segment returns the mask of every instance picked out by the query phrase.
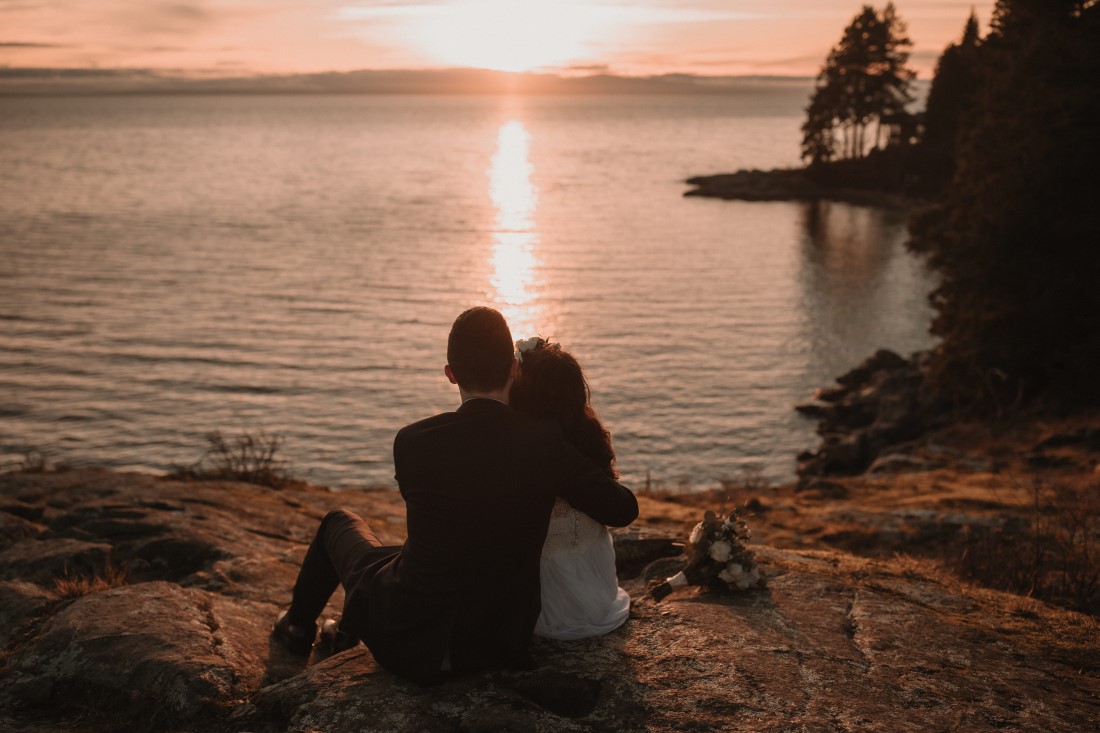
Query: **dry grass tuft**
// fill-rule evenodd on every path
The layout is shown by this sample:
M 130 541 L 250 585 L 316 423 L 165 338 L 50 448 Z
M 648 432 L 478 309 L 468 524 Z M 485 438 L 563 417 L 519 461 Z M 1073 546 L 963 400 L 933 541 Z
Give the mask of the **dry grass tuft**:
M 81 575 L 71 576 L 66 572 L 66 577 L 55 579 L 54 590 L 61 599 L 68 599 L 82 597 L 125 585 L 128 579 L 125 569 L 107 562 L 101 572 L 92 576 Z
M 1030 505 L 1024 519 L 992 528 L 965 528 L 956 549 L 945 558 L 946 565 L 961 577 L 988 587 L 1009 591 L 1093 614 L 1100 613 L 1100 480 L 1047 482 L 1037 475 L 1030 486 Z
M 32 448 L 27 448 L 22 451 L 22 458 L 6 462 L 0 465 L 0 471 L 12 471 L 18 473 L 25 473 L 36 474 L 45 473 L 49 471 L 48 457 L 46 452 Z

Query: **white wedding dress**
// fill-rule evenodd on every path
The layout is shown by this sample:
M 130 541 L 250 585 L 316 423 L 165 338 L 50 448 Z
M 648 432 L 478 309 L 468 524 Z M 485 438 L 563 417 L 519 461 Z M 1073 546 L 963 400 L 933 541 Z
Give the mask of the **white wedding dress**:
M 570 640 L 603 635 L 620 626 L 629 615 L 630 597 L 617 584 L 614 547 L 608 529 L 558 497 L 554 507 L 541 558 L 541 580 L 542 610 L 535 628 L 535 634 L 552 639 Z

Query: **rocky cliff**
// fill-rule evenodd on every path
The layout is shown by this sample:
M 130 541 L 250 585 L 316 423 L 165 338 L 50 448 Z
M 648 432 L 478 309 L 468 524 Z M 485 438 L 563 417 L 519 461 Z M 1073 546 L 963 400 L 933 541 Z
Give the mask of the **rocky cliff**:
M 1078 731 L 1095 728 L 1100 715 L 1099 651 L 1095 619 L 1021 597 L 969 586 L 916 559 L 866 559 L 837 550 L 754 547 L 769 580 L 767 590 L 731 596 L 687 588 L 658 605 L 645 596 L 647 576 L 664 576 L 676 567 L 667 537 L 684 534 L 702 510 L 690 502 L 643 499 L 640 526 L 617 537 L 624 586 L 635 601 L 628 624 L 600 640 L 535 643 L 537 669 L 525 672 L 488 672 L 427 689 L 408 684 L 379 669 L 364 647 L 305 664 L 268 643 L 268 629 L 287 596 L 306 546 L 324 512 L 342 504 L 364 515 L 386 542 L 404 538 L 403 504 L 387 490 L 335 493 L 304 485 L 275 490 L 232 482 L 182 482 L 90 469 L 54 473 L 9 473 L 0 478 L 0 731 L 90 730 L 249 731 L 652 731 L 800 730 L 841 731 L 1017 730 Z

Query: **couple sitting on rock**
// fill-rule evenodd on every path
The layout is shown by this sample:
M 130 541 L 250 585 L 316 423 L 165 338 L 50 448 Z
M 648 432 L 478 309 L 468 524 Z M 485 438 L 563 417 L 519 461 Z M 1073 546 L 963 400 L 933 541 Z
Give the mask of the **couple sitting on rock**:
M 635 495 L 616 481 L 610 439 L 589 405 L 587 384 L 577 361 L 557 345 L 538 338 L 520 341 L 517 355 L 505 319 L 495 310 L 478 306 L 459 315 L 449 334 L 445 374 L 459 389 L 461 407 L 402 428 L 394 442 L 395 475 L 407 508 L 407 539 L 402 546 L 383 546 L 363 519 L 346 510 L 330 512 L 323 520 L 302 564 L 289 608 L 277 619 L 272 636 L 292 651 L 308 655 L 316 636 L 316 621 L 339 583 L 346 592 L 340 623 L 327 623 L 321 638 L 333 652 L 364 642 L 383 669 L 423 684 L 438 682 L 446 675 L 497 666 L 529 668 L 531 634 L 570 640 L 607 633 L 621 624 L 629 613 L 629 597 L 617 585 L 612 544 L 606 526 L 627 526 L 638 516 Z

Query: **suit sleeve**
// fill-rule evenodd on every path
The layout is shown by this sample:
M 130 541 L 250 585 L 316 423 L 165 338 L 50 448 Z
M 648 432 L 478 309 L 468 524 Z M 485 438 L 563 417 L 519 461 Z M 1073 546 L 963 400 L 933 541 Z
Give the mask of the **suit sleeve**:
M 395 472 L 394 478 L 398 485 L 399 491 L 404 498 L 405 496 L 405 489 L 402 482 L 403 468 L 406 464 L 407 456 L 408 437 L 407 430 L 403 428 L 399 431 L 395 437 L 393 447 L 393 453 Z
M 612 527 L 624 527 L 632 523 L 638 516 L 638 504 L 635 496 L 629 489 L 608 476 L 566 441 L 562 441 L 563 456 L 561 465 L 563 469 L 561 497 L 567 500 L 572 507 L 584 513 L 596 521 Z

